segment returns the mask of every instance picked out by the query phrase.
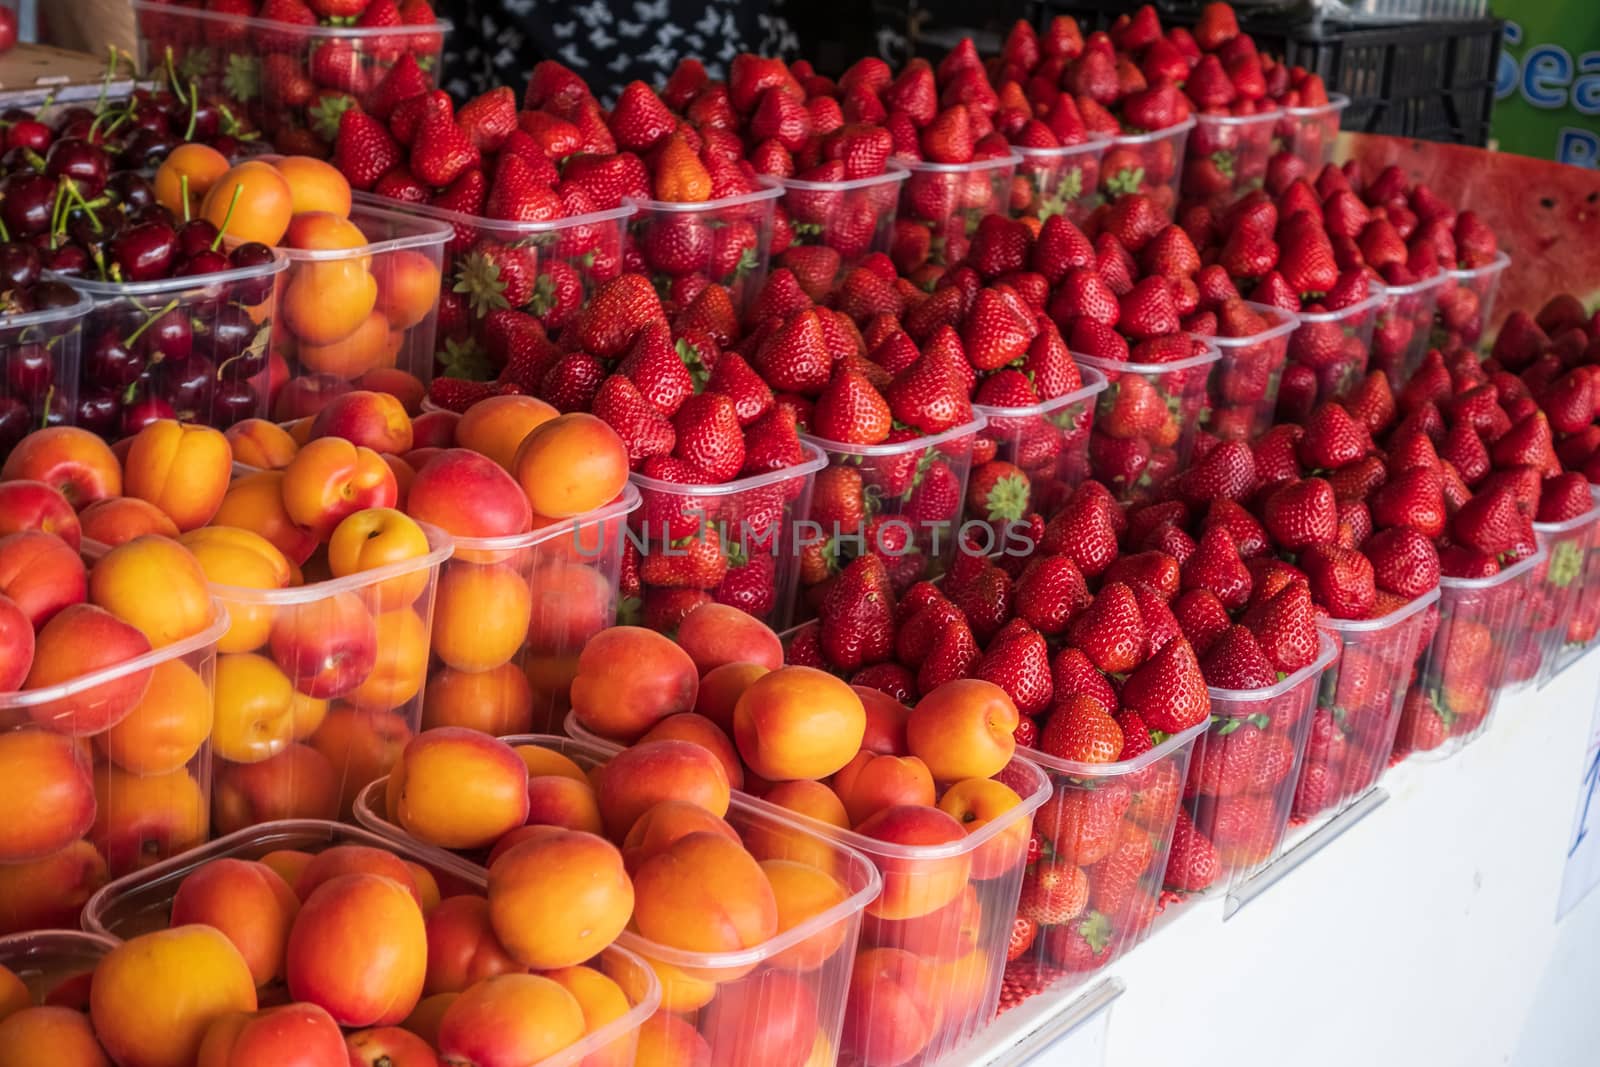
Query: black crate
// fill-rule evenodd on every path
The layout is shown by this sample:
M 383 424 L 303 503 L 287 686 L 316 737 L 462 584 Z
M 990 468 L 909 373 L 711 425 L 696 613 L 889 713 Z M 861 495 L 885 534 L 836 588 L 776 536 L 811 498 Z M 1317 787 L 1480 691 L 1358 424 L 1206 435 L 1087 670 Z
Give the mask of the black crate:
M 1480 146 L 1488 141 L 1503 23 L 1499 19 L 1437 20 L 1383 24 L 1318 22 L 1278 17 L 1240 15 L 1241 29 L 1254 37 L 1260 50 L 1320 74 L 1330 91 L 1349 95 L 1351 104 L 1342 117 L 1344 129 Z M 1085 31 L 1107 27 L 1116 16 L 1141 5 L 1120 0 L 1044 0 L 1036 5 L 1037 25 L 1060 13 L 1074 16 Z M 1195 20 L 1193 7 L 1162 12 L 1162 21 L 1181 24 Z

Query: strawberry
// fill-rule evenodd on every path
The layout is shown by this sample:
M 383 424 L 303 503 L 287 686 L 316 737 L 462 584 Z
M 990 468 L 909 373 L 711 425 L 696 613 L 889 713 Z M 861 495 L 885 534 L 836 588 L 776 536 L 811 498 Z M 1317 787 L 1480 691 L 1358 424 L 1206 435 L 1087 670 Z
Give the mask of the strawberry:
M 674 540 L 666 547 L 641 558 L 640 577 L 646 585 L 705 590 L 715 589 L 726 575 L 728 567 L 720 534 L 715 524 L 701 523 L 695 533 Z
M 1314 470 L 1334 470 L 1359 460 L 1366 452 L 1368 444 L 1365 427 L 1353 419 L 1345 408 L 1333 401 L 1320 405 L 1306 422 L 1303 435 L 1297 446 L 1297 454 L 1302 464 Z
M 967 514 L 986 519 L 991 522 L 1019 521 L 1028 509 L 1030 484 L 1028 476 L 1012 463 L 994 459 L 971 472 L 966 499 Z
M 895 377 L 884 393 L 893 417 L 899 422 L 928 434 L 938 434 L 971 421 L 973 416 L 967 389 L 948 363 L 938 360 L 929 352 Z
M 1053 693 L 1049 653 L 1043 637 L 1024 621 L 1014 620 L 1000 631 L 973 669 L 972 676 L 990 682 L 1004 690 L 1023 715 L 1035 715 L 1049 707 Z
M 1211 590 L 1228 609 L 1242 608 L 1248 600 L 1251 590 L 1251 576 L 1239 555 L 1237 546 L 1227 529 L 1219 525 L 1210 527 L 1202 534 L 1195 551 L 1183 565 L 1181 571 L 1181 588 L 1186 590 L 1200 588 Z
M 960 512 L 962 497 L 958 478 L 948 464 L 934 463 L 924 473 L 920 481 L 913 486 L 902 515 L 916 530 L 952 522 Z M 895 441 L 897 434 L 904 435 L 905 431 L 891 431 L 889 441 Z
M 1047 637 L 1064 632 L 1076 613 L 1088 607 L 1092 600 L 1081 572 L 1069 557 L 1058 555 L 1035 557 L 1024 571 L 1016 586 L 1016 609 L 1018 617 L 1024 619 Z
M 1103 705 L 1091 697 L 1079 694 L 1068 694 L 1055 705 L 1039 740 L 1039 751 L 1056 758 L 1081 763 L 1111 763 L 1119 760 L 1123 747 L 1122 730 Z
M 1233 625 L 1217 637 L 1201 661 L 1201 669 L 1208 686 L 1218 689 L 1245 691 L 1266 688 L 1276 683 L 1279 677 L 1276 669 L 1265 653 L 1255 634 L 1245 626 Z M 1207 744 L 1204 756 L 1213 757 L 1213 749 L 1222 748 L 1220 743 Z M 1260 736 L 1254 729 L 1247 732 L 1253 736 Z
M 745 432 L 745 461 L 741 474 L 755 474 L 785 469 L 805 462 L 807 455 L 798 435 L 798 430 L 792 410 L 785 408 L 775 408 L 767 414 L 748 426 Z
M 333 151 L 333 163 L 355 189 L 371 190 L 383 176 L 402 163 L 402 152 L 381 122 L 358 109 L 350 109 L 341 114 L 338 134 Z
M 1462 544 L 1492 558 L 1499 557 L 1532 540 L 1531 519 L 1511 491 L 1504 487 L 1476 494 L 1459 509 L 1450 520 L 1450 529 L 1454 538 Z
M 1010 616 L 1013 591 L 1011 580 L 1004 570 L 985 561 L 971 580 L 951 590 L 950 595 L 953 603 L 963 611 L 977 640 L 986 643 L 995 635 Z
M 672 417 L 676 440 L 673 454 L 688 463 L 716 483 L 726 482 L 736 476 L 743 467 L 745 459 L 744 437 L 732 402 L 728 397 L 714 393 L 702 393 L 686 398 Z
M 1540 523 L 1562 523 L 1588 513 L 1594 506 L 1587 481 L 1580 473 L 1565 472 L 1547 479 L 1543 482 L 1535 519 Z
M 1172 838 L 1164 880 L 1165 887 L 1178 892 L 1198 892 L 1209 888 L 1221 874 L 1221 863 L 1214 845 L 1195 826 L 1187 812 L 1180 810 Z
M 430 381 L 428 396 L 430 400 L 444 410 L 462 413 L 480 400 L 495 396 L 518 392 L 515 387 L 502 386 L 498 383 L 467 380 L 453 377 L 439 376 Z
M 760 344 L 752 363 L 770 385 L 777 389 L 809 394 L 818 393 L 829 381 L 832 358 L 829 352 L 821 320 L 814 310 L 806 309 L 790 316 Z
M 509 87 L 502 86 L 491 89 L 467 102 L 456 115 L 457 122 L 461 129 L 480 152 L 491 154 L 498 151 L 518 126 L 518 120 L 515 94 Z
M 671 417 L 705 379 L 706 375 L 700 363 L 698 350 L 683 340 L 674 344 L 669 328 L 662 322 L 652 322 L 639 332 L 629 352 L 618 365 L 617 371 L 633 380 L 643 396 L 664 416 Z
M 1182 592 L 1172 606 L 1172 611 L 1182 632 L 1199 655 L 1205 655 L 1231 623 L 1226 608 L 1211 590 L 1198 588 Z
M 1374 534 L 1363 546 L 1364 552 L 1373 565 L 1376 588 L 1411 600 L 1426 593 L 1437 585 L 1440 574 L 1440 558 L 1431 539 L 1409 526 L 1399 526 Z
M 1053 849 L 1058 860 L 1088 867 L 1104 858 L 1115 846 L 1124 814 L 1128 811 L 1132 798 L 1127 784 L 1110 779 L 1099 788 L 1066 787 L 1058 791 L 1037 810 L 1034 828 Z
M 1192 648 L 1186 640 L 1172 640 L 1135 670 L 1122 685 L 1121 705 L 1138 713 L 1151 728 L 1168 734 L 1177 733 L 1204 720 L 1210 713 L 1210 703 L 1204 679 Z
M 436 92 L 426 97 L 427 103 L 421 113 L 412 143 L 409 167 L 418 178 L 435 187 L 447 186 L 463 172 L 480 164 L 480 152 L 457 124 L 449 99 L 445 94 Z
M 651 457 L 660 457 L 672 452 L 676 441 L 673 425 L 652 406 L 630 379 L 620 374 L 613 374 L 602 382 L 592 401 L 590 411 L 604 421 L 620 436 L 627 447 L 631 464 L 637 465 Z
M 1021 358 L 1027 350 L 1037 329 L 1033 320 L 1010 289 L 987 288 L 980 291 L 963 325 L 961 338 L 971 364 L 982 372 L 996 370 Z
M 1444 531 L 1447 517 L 1441 475 L 1436 467 L 1419 466 L 1394 475 L 1374 492 L 1369 500 L 1373 523 L 1379 527 L 1410 526 L 1430 540 L 1438 538 Z M 1427 438 L 1417 435 L 1417 439 L 1426 443 Z
M 810 423 L 810 432 L 828 440 L 852 444 L 880 444 L 887 438 L 891 422 L 890 409 L 882 395 L 858 372 L 846 369 L 835 374 L 817 398 Z
M 1276 670 L 1287 676 L 1308 666 L 1315 661 L 1319 651 L 1319 641 L 1314 610 L 1308 584 L 1296 578 L 1275 594 L 1252 609 L 1247 619 L 1267 658 Z
M 550 365 L 540 380 L 539 395 L 559 411 L 565 413 L 589 410 L 599 387 L 606 375 L 605 367 L 593 356 L 583 352 L 573 352 L 563 356 Z
M 1052 664 L 1053 689 L 1058 703 L 1073 693 L 1092 698 L 1104 708 L 1117 706 L 1117 695 L 1111 685 L 1082 651 L 1068 646 L 1057 653 Z
M 1099 577 L 1118 555 L 1117 535 L 1109 517 L 1103 509 L 1076 494 L 1047 525 L 1040 547 L 1044 552 L 1067 554 L 1087 578 Z
M 1017 916 L 1039 925 L 1052 926 L 1068 922 L 1080 915 L 1088 904 L 1089 882 L 1082 869 L 1070 862 L 1046 862 L 1039 864 L 1025 876 L 1017 909 Z
M 1339 273 L 1332 247 L 1320 229 L 1313 224 L 1299 227 L 1281 241 L 1277 269 L 1292 290 L 1299 294 L 1301 300 L 1313 300 L 1325 295 L 1337 283 Z
M 1128 585 L 1114 582 L 1104 586 L 1089 605 L 1073 619 L 1068 628 L 1068 643 L 1083 652 L 1099 670 L 1115 674 L 1126 673 L 1139 665 L 1143 658 L 1146 645 L 1146 630 L 1136 597 Z
M 972 669 L 980 657 L 976 641 L 966 621 L 958 619 L 946 623 L 939 629 L 918 669 L 917 676 L 918 694 L 925 695 L 949 681 L 969 677 Z
M 830 587 L 821 608 L 821 645 L 824 657 L 837 669 L 850 670 L 887 659 L 892 649 L 893 596 L 883 561 L 877 555 L 867 554 L 854 559 L 841 573 L 837 582 Z
M 644 82 L 635 80 L 624 87 L 608 119 L 608 126 L 619 149 L 643 152 L 654 147 L 675 130 L 677 122 L 671 112 L 651 88 Z
M 598 289 L 572 326 L 574 338 L 586 350 L 603 359 L 619 357 L 630 348 L 640 330 L 650 322 L 664 319 L 664 313 L 659 298 L 647 278 L 640 274 L 626 273 L 606 283 Z
M 1374 569 L 1367 557 L 1353 549 L 1331 544 L 1311 545 L 1300 554 L 1298 562 L 1307 577 L 1314 600 L 1334 618 L 1360 619 L 1369 617 L 1376 600 Z
M 1184 497 L 1196 503 L 1220 499 L 1239 500 L 1248 495 L 1256 484 L 1255 456 L 1250 446 L 1238 441 L 1223 441 L 1215 446 L 1181 476 L 1178 488 Z
M 1313 477 L 1283 485 L 1268 496 L 1263 506 L 1263 521 L 1267 531 L 1281 548 L 1294 552 L 1313 543 L 1333 540 L 1337 530 L 1338 517 L 1333 489 L 1325 479 Z

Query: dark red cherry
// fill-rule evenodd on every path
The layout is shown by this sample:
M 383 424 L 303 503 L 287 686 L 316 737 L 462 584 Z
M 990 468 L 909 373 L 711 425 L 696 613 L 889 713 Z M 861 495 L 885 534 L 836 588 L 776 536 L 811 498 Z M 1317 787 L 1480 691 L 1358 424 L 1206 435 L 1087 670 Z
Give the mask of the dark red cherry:
M 161 221 L 138 224 L 123 230 L 111 241 L 111 252 L 114 259 L 121 267 L 123 279 L 136 282 L 157 280 L 169 277 L 177 254 L 177 237 L 172 228 Z
M 121 421 L 121 432 L 125 437 L 134 434 L 149 424 L 165 419 L 177 418 L 177 413 L 172 404 L 162 397 L 150 395 L 123 409 Z
M 0 220 L 13 237 L 41 234 L 49 230 L 55 205 L 56 185 L 52 179 L 39 174 L 22 172 L 10 174 L 0 181 Z
M 211 250 L 218 235 L 218 228 L 206 218 L 193 218 L 177 227 L 178 252 L 181 256 L 192 257 L 203 251 Z
M 221 252 L 205 248 L 191 257 L 179 261 L 173 276 L 187 277 L 211 274 L 229 270 L 230 266 L 226 257 Z
M 116 389 L 125 388 L 138 379 L 146 365 L 145 357 L 136 345 L 130 346 L 114 332 L 106 331 L 99 334 L 84 355 L 86 380 L 95 385 Z
M 67 136 L 51 145 L 46 157 L 45 175 L 54 182 L 65 176 L 75 182 L 78 193 L 86 199 L 93 199 L 104 189 L 110 170 L 110 161 L 104 149 L 79 137 Z
M 224 428 L 244 419 L 265 415 L 264 403 L 253 386 L 246 380 L 232 380 L 218 383 L 213 394 L 212 409 L 212 424 Z
M 104 437 L 115 437 L 119 432 L 122 406 L 119 393 L 108 389 L 91 388 L 86 390 L 79 398 L 76 411 L 77 425 Z
M 41 309 L 53 309 L 75 306 L 80 300 L 79 294 L 66 283 L 48 279 L 36 283 L 32 288 L 31 295 L 35 306 Z
M 7 242 L 0 245 L 0 283 L 13 287 L 31 286 L 39 280 L 42 264 L 42 257 L 37 249 L 21 242 Z
M 54 367 L 50 351 L 43 343 L 31 342 L 12 346 L 4 353 L 7 389 L 11 394 L 26 397 L 40 397 L 55 383 Z

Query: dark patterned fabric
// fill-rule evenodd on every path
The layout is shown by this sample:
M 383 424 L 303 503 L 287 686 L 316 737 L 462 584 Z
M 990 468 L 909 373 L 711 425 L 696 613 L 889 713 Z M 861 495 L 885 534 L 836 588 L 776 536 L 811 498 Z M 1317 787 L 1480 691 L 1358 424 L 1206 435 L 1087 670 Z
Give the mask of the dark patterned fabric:
M 521 91 L 534 64 L 545 58 L 558 59 L 586 79 L 602 103 L 610 104 L 625 84 L 636 79 L 658 86 L 685 55 L 700 58 L 714 78 L 724 76 L 727 62 L 738 52 L 793 56 L 798 42 L 779 10 L 783 0 L 586 0 L 446 0 L 435 7 L 456 26 L 446 41 L 445 87 L 461 100 L 497 85 L 511 85 Z

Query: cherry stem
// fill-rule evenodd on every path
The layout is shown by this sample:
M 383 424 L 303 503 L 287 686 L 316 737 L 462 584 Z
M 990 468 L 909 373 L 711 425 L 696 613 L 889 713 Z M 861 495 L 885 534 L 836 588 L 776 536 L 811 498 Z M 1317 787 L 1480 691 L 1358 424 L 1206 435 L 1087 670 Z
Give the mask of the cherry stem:
M 66 184 L 70 197 L 75 202 L 75 206 L 82 208 L 89 218 L 95 233 L 102 233 L 103 229 L 93 208 L 82 196 L 74 182 L 67 178 Z
M 42 411 L 40 416 L 39 429 L 48 426 L 50 412 L 53 400 L 57 387 L 53 384 L 47 388 Z
M 211 250 L 215 251 L 220 245 L 226 233 L 236 206 L 242 194 L 242 183 L 236 183 L 233 192 L 228 209 L 216 236 L 211 243 Z
M 50 230 L 53 233 L 60 233 L 62 229 L 62 220 L 66 189 L 69 180 L 64 175 L 59 182 L 55 202 L 53 206 Z
M 190 84 L 190 103 L 191 113 L 184 136 L 186 142 L 191 140 L 196 126 L 198 115 L 198 81 Z
M 186 224 L 190 219 L 189 177 L 186 172 L 180 175 L 180 192 L 183 205 L 183 220 Z
M 125 347 L 131 347 L 153 323 L 177 306 L 178 301 L 175 297 L 159 310 L 152 314 L 123 341 Z
M 11 239 L 8 228 L 4 224 L 3 219 L 0 219 L 0 242 L 10 243 Z

